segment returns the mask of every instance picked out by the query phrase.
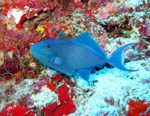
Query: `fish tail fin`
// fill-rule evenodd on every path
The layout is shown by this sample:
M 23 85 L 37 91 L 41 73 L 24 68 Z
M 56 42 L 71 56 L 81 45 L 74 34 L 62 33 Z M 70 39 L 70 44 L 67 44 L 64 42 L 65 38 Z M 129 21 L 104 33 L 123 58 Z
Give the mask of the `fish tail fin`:
M 124 65 L 123 52 L 126 48 L 133 45 L 133 43 L 129 43 L 131 44 L 127 44 L 119 48 L 111 54 L 108 58 L 108 63 L 109 63 L 114 66 L 121 70 L 126 71 L 138 71 L 136 70 L 127 69 Z

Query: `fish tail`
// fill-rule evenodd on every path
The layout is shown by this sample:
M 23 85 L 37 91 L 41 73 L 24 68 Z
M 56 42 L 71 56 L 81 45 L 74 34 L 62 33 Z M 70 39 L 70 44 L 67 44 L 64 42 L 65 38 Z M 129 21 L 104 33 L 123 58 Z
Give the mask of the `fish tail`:
M 133 43 L 129 43 L 131 44 L 127 44 L 119 48 L 111 54 L 108 58 L 108 63 L 109 63 L 114 66 L 121 70 L 126 71 L 138 71 L 136 70 L 127 69 L 124 65 L 123 52 L 126 48 L 133 45 Z

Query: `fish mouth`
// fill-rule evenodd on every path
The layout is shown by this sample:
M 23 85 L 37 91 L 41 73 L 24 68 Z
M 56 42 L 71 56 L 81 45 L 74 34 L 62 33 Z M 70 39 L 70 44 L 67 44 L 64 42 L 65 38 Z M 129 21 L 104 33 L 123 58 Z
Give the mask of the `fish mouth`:
M 40 50 L 38 49 L 42 47 L 42 44 L 36 43 L 37 44 L 33 44 L 30 48 L 31 53 L 33 54 L 38 52 Z
M 30 48 L 31 53 L 33 53 L 37 48 L 34 43 Z
M 31 46 L 30 49 L 31 52 L 34 57 L 38 59 L 38 56 L 40 56 L 38 48 L 39 47 L 35 44 Z

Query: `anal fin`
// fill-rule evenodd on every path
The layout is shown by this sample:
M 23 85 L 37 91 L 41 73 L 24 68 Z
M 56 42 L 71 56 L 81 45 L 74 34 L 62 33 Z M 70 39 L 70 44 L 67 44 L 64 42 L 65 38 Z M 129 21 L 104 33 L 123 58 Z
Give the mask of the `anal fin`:
M 80 76 L 82 76 L 84 80 L 89 81 L 89 77 L 91 73 L 91 69 L 80 69 L 79 71 L 78 69 L 78 74 L 79 72 Z

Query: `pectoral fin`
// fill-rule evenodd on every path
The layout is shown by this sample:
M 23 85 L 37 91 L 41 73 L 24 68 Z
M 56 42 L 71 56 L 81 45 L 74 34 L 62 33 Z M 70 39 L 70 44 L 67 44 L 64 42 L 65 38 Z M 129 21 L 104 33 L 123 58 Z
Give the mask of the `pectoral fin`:
M 49 60 L 51 64 L 52 63 L 56 65 L 61 65 L 62 63 L 62 59 L 60 57 L 54 56 L 49 56 Z

